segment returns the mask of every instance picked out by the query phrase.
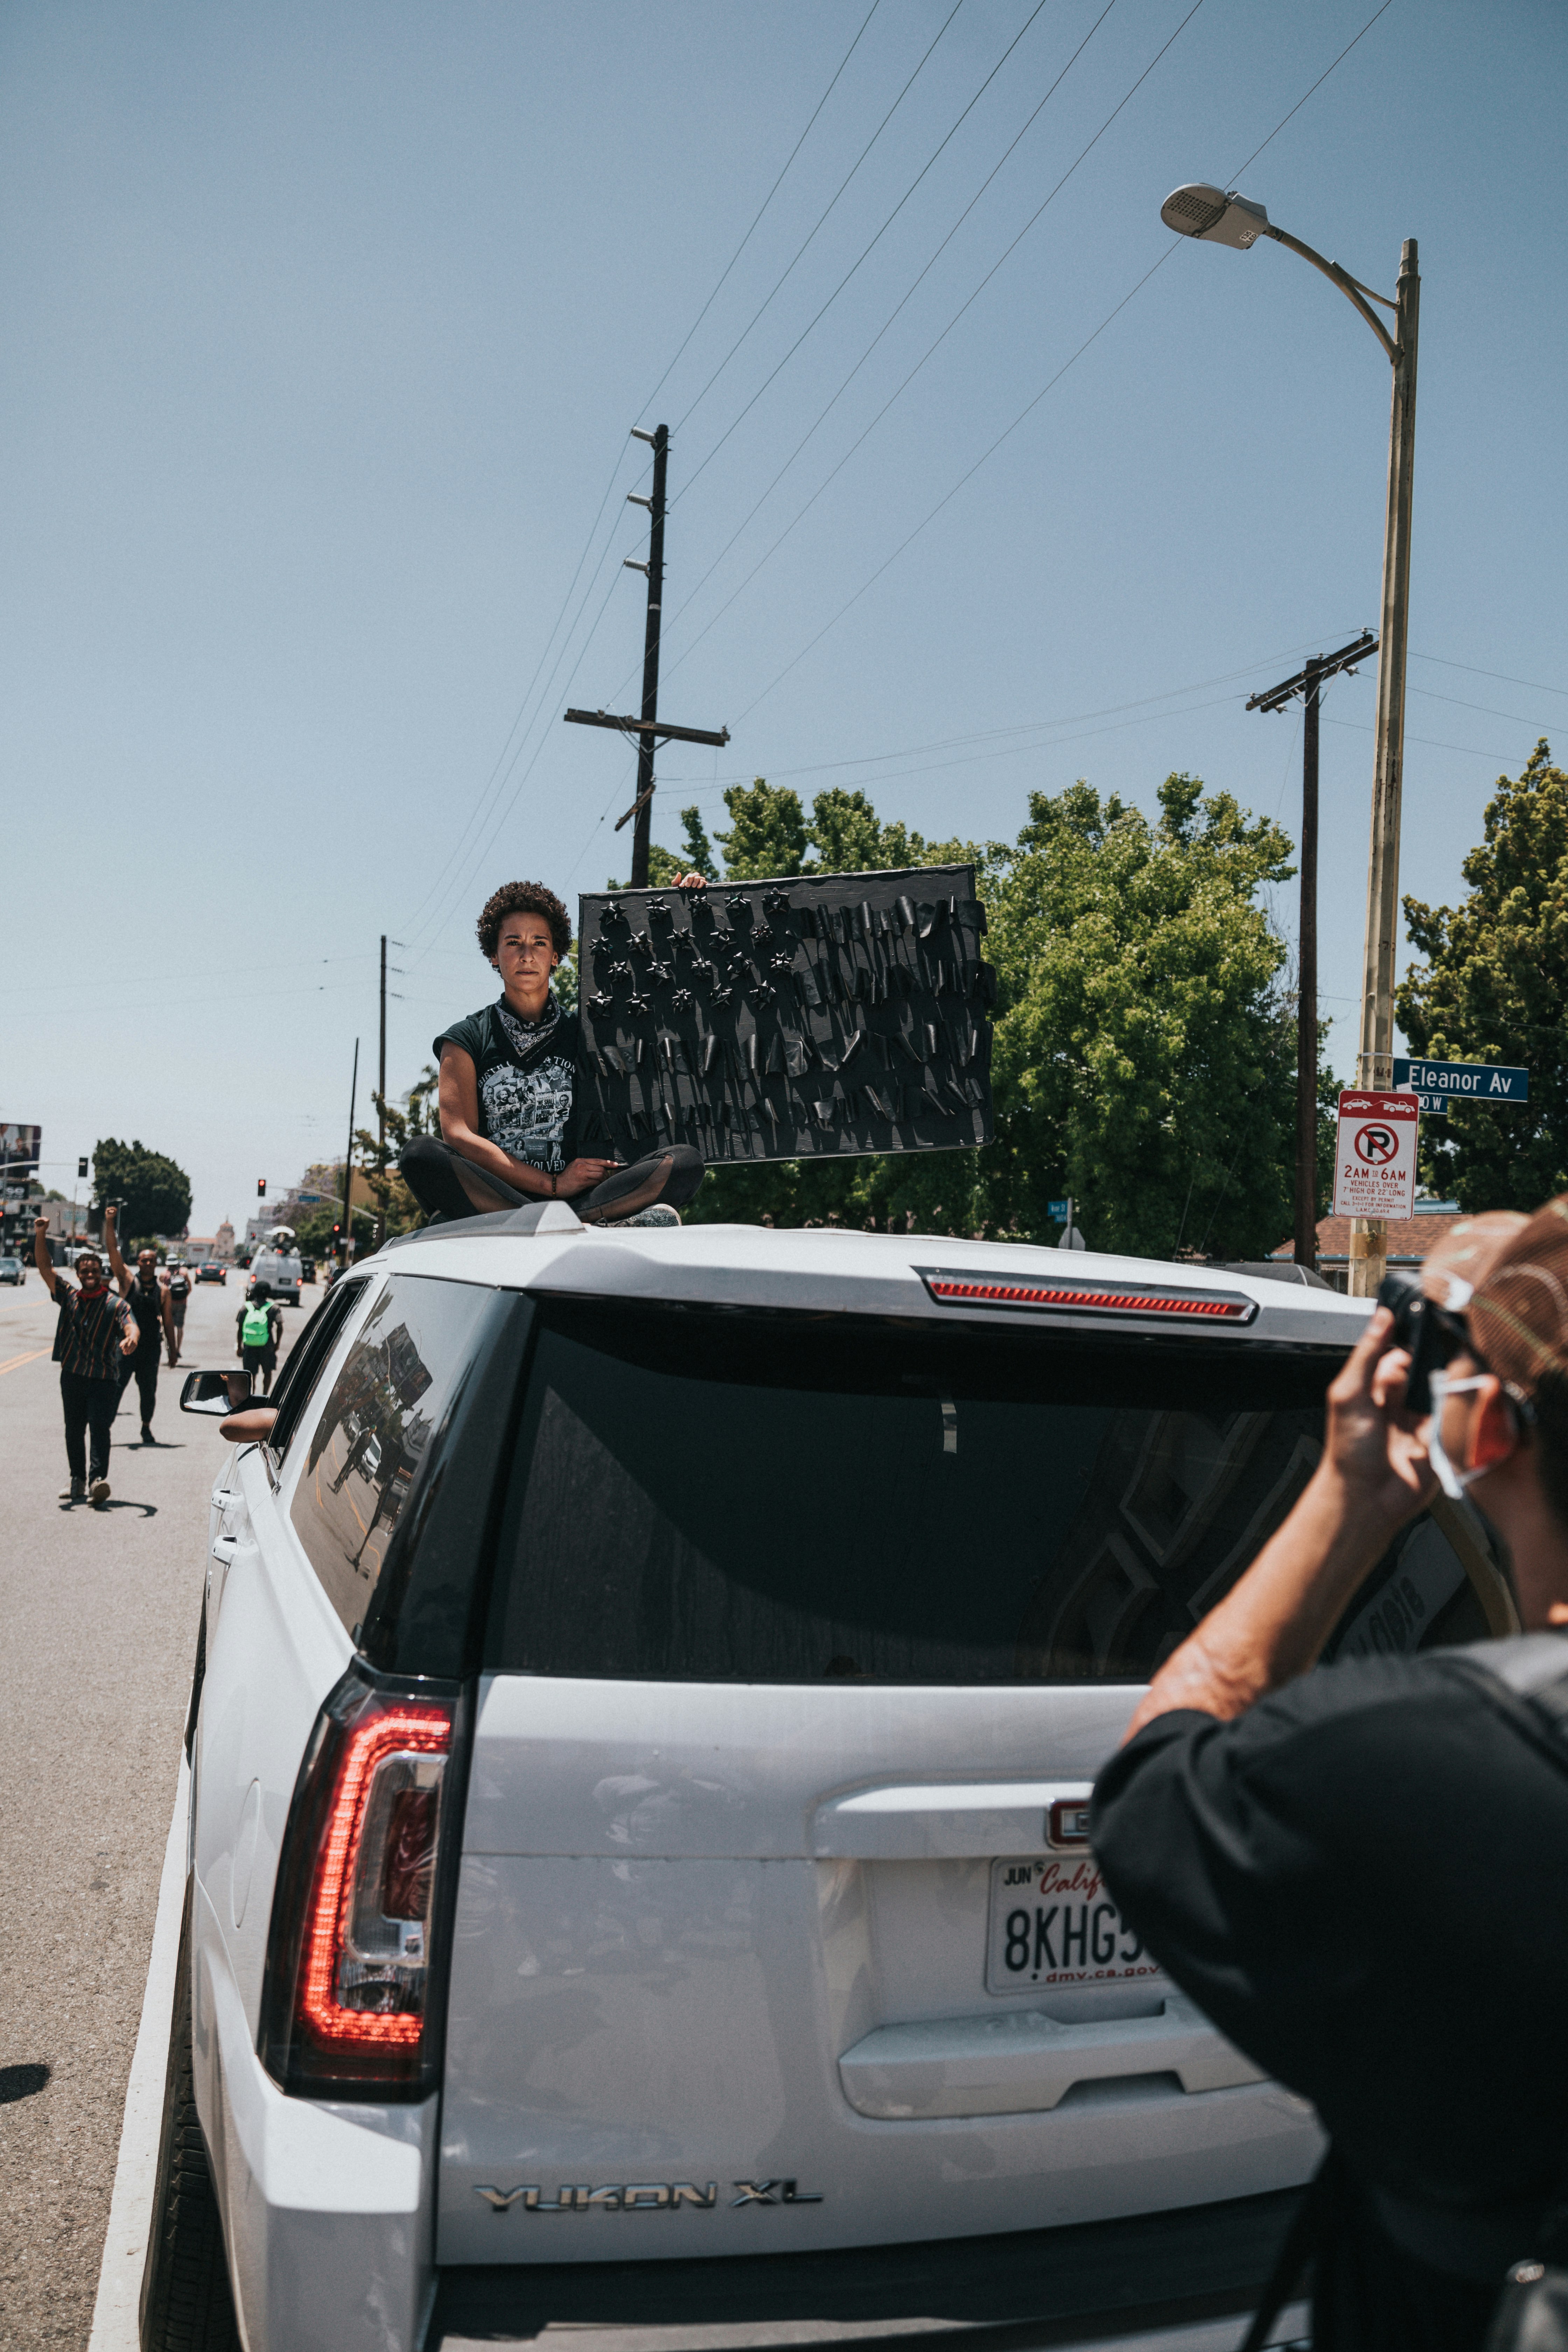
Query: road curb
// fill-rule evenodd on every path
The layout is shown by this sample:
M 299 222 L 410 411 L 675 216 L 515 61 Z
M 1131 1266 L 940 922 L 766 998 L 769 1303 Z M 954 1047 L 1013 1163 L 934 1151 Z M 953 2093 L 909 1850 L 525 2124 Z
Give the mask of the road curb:
M 88 2352 L 140 2352 L 139 2303 L 152 2212 L 186 1870 L 189 1770 L 182 1754 L 173 1814 L 165 1849 L 142 2013 L 130 2073 L 109 2216 Z

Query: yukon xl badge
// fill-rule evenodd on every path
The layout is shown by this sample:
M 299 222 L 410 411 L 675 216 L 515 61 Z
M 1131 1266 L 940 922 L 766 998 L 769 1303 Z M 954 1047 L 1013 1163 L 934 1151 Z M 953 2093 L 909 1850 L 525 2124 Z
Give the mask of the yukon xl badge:
M 719 2202 L 718 2183 L 710 2180 L 703 2188 L 683 2181 L 604 2186 L 560 2185 L 553 2200 L 545 2198 L 539 2185 L 523 2184 L 505 2191 L 489 2185 L 477 2185 L 474 2191 L 500 2214 L 520 2204 L 525 2212 L 671 2210 L 686 2208 L 712 2211 Z M 739 2194 L 727 2200 L 731 2208 L 748 2205 L 804 2205 L 824 2201 L 821 2193 L 800 2191 L 795 2179 L 731 2181 Z

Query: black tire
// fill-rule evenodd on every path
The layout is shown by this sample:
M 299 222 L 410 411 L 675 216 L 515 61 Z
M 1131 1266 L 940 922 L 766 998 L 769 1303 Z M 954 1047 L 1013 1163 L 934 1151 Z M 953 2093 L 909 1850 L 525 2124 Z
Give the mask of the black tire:
M 142 2352 L 239 2352 L 240 2346 L 217 2204 L 194 2095 L 191 2010 L 192 1879 L 186 1881 L 152 2226 L 141 2297 L 140 2338 Z

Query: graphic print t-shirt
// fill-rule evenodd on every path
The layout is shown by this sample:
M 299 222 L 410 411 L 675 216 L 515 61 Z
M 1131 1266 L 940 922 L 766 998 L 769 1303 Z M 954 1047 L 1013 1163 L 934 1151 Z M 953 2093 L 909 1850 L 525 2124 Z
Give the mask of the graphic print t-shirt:
M 453 1024 L 432 1043 L 437 1061 L 442 1045 L 451 1042 L 471 1055 L 477 1072 L 479 1132 L 511 1155 L 547 1173 L 559 1174 L 575 1155 L 574 1119 L 575 1073 L 579 1039 L 577 1015 L 560 1008 L 552 995 L 543 1018 L 537 1024 L 522 1022 L 502 999 Z

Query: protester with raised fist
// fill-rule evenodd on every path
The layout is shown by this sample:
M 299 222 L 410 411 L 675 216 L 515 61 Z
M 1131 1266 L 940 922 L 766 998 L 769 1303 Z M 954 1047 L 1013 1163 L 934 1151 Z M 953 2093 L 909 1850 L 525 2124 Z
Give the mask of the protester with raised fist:
M 57 1270 L 48 1246 L 47 1215 L 35 1218 L 35 1261 L 58 1311 L 52 1357 L 59 1364 L 69 1483 L 59 1497 L 69 1505 L 88 1500 L 100 1509 L 110 1498 L 108 1474 L 111 1428 L 121 1392 L 120 1366 L 137 1352 L 138 1330 L 129 1307 L 106 1282 L 103 1262 L 95 1251 L 83 1251 L 77 1259 L 75 1286 Z M 112 1234 L 114 1212 L 106 1212 L 106 1231 Z M 90 1431 L 90 1458 L 86 1443 Z

